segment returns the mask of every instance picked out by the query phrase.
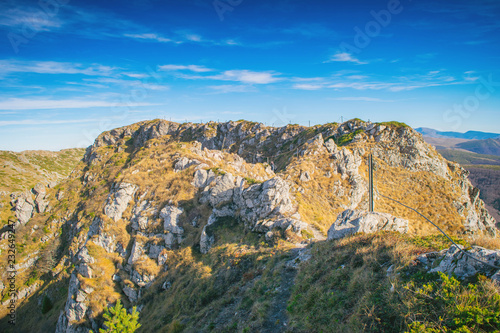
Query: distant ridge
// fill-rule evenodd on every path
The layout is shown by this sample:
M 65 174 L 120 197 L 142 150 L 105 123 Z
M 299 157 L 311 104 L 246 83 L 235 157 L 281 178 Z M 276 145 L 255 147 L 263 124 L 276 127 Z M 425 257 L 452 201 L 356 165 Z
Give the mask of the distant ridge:
M 443 132 L 435 130 L 430 128 L 421 127 L 414 129 L 425 136 L 436 138 L 455 138 L 473 140 L 481 140 L 495 138 L 499 138 L 500 134 L 496 133 L 483 132 L 479 131 L 468 131 L 464 133 L 456 132 Z
M 460 143 L 456 145 L 457 148 L 461 148 L 470 151 L 480 154 L 493 155 L 500 156 L 500 138 L 495 139 L 475 140 Z

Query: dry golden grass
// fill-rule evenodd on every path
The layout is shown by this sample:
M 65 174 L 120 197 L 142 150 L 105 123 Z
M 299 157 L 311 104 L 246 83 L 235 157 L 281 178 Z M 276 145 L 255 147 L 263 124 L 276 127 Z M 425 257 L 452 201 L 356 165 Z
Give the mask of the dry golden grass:
M 116 265 L 124 260 L 115 253 L 108 253 L 101 247 L 96 245 L 91 242 L 87 242 L 87 247 L 89 254 L 97 261 L 89 266 L 93 269 L 93 277 L 90 279 L 79 276 L 79 280 L 83 285 L 87 285 L 95 289 L 95 290 L 90 296 L 89 306 L 95 316 L 99 315 L 107 307 L 109 303 L 112 303 L 121 297 L 120 293 L 112 279 L 112 277 L 117 271 Z

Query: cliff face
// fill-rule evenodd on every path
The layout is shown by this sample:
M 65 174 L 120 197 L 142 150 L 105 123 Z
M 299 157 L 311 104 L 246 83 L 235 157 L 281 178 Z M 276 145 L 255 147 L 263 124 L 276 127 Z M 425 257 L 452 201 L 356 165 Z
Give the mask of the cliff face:
M 36 279 L 42 287 L 36 297 L 51 297 L 57 311 L 52 311 L 47 325 L 58 332 L 85 332 L 91 327 L 96 331 L 102 319 L 102 309 L 122 296 L 130 304 L 147 306 L 152 288 L 168 289 L 178 266 L 191 256 L 209 258 L 231 241 L 243 244 L 245 239 L 253 239 L 252 251 L 266 251 L 269 247 L 324 239 L 329 227 L 345 209 L 367 209 L 367 156 L 372 153 L 376 162 L 375 185 L 381 193 L 416 208 L 444 229 L 453 234 L 496 233 L 495 222 L 485 209 L 478 192 L 467 179 L 467 172 L 457 164 L 447 162 L 411 128 L 397 123 L 373 124 L 354 119 L 342 124 L 327 124 L 309 128 L 296 125 L 274 128 L 246 121 L 199 124 L 179 124 L 160 120 L 139 123 L 102 133 L 87 150 L 83 160 L 65 183 L 46 191 L 43 205 L 51 209 L 25 217 L 26 205 L 35 205 L 25 196 L 11 202 L 20 222 L 17 234 L 26 254 L 36 252 L 49 253 L 54 259 L 52 264 L 41 267 L 34 260 L 19 279 L 27 279 L 37 270 Z M 428 234 L 436 232 L 411 211 L 376 196 L 376 210 L 408 220 L 409 233 Z M 48 245 L 30 234 L 41 229 L 56 241 Z M 55 286 L 69 286 L 63 293 L 54 291 Z M 20 255 L 18 261 L 28 262 L 30 256 Z M 225 229 L 230 224 L 234 230 Z

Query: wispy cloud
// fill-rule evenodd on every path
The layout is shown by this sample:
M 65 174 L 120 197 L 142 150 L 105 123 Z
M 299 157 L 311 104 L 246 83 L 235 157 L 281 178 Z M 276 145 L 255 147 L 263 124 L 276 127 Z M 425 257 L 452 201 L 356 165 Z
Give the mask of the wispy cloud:
M 366 90 L 386 90 L 395 92 L 412 90 L 416 89 L 450 85 L 467 84 L 476 79 L 475 73 L 470 71 L 463 74 L 463 79 L 458 79 L 454 76 L 449 74 L 444 70 L 434 70 L 421 74 L 417 74 L 393 77 L 385 77 L 365 75 L 352 75 L 352 72 L 341 71 L 333 74 L 329 77 L 319 78 L 315 77 L 308 81 L 307 78 L 300 78 L 300 81 L 295 78 L 292 80 L 300 82 L 293 85 L 292 89 L 307 90 L 332 89 L 338 90 L 343 89 Z
M 329 60 L 325 61 L 325 63 L 334 62 L 350 62 L 358 64 L 367 64 L 368 62 L 361 61 L 359 60 L 349 53 L 345 52 L 337 52 L 337 53 L 332 56 L 331 56 Z
M 231 81 L 236 81 L 251 84 L 267 84 L 276 82 L 282 80 L 275 76 L 280 74 L 268 71 L 260 72 L 246 70 L 229 70 L 224 72 L 220 75 L 212 77 L 215 79 Z
M 22 120 L 18 120 L 0 121 L 0 126 L 26 125 L 45 125 L 68 124 L 75 124 L 95 122 L 101 121 L 101 119 L 85 119 L 63 120 L 52 120 L 30 119 L 24 119 Z
M 158 41 L 156 42 L 164 43 L 175 42 L 175 41 L 169 38 L 167 38 L 155 33 L 138 33 L 134 34 L 126 33 L 122 35 L 133 39 Z
M 46 61 L 31 61 L 9 60 L 0 60 L 0 75 L 17 72 L 47 74 L 80 74 L 92 76 L 103 76 L 112 74 L 116 68 L 99 64 L 85 65 L 77 63 Z
M 324 88 L 324 86 L 320 84 L 312 84 L 305 83 L 301 84 L 294 84 L 293 87 L 294 89 L 303 90 L 318 90 Z
M 170 64 L 168 65 L 164 65 L 158 66 L 158 69 L 162 71 L 169 71 L 186 70 L 199 73 L 206 72 L 210 72 L 215 70 L 203 66 L 195 65 L 176 65 Z
M 13 8 L 3 8 L 0 12 L 0 26 L 4 26 L 15 30 L 27 27 L 35 31 L 48 31 L 55 28 L 59 28 L 65 23 L 56 16 L 49 17 L 48 15 L 40 15 L 43 14 L 42 8 L 17 6 Z
M 83 108 L 106 107 L 115 107 L 125 105 L 124 103 L 113 102 L 109 101 L 93 100 L 69 99 L 52 100 L 50 99 L 33 99 L 11 98 L 4 101 L 0 101 L 0 110 L 28 110 L 51 109 L 72 109 Z M 127 103 L 125 106 L 130 107 L 154 105 L 150 103 Z
M 194 75 L 176 72 L 176 76 L 180 78 L 195 80 L 210 80 L 231 81 L 240 82 L 246 84 L 268 84 L 280 81 L 283 79 L 277 76 L 281 74 L 271 71 L 262 71 L 240 70 L 226 70 L 214 75 Z M 160 70 L 164 70 L 179 71 L 188 70 L 193 72 L 200 73 L 212 71 L 217 71 L 214 69 L 210 69 L 203 66 L 191 65 L 164 65 L 159 67 Z

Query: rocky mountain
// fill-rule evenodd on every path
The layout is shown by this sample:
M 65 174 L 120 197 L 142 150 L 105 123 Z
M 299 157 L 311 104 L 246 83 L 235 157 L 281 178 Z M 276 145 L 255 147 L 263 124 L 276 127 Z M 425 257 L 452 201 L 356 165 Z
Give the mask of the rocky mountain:
M 473 185 L 480 190 L 480 198 L 484 201 L 489 212 L 496 220 L 500 220 L 500 156 L 498 156 L 498 146 L 499 139 L 471 140 L 461 139 L 446 137 L 432 137 L 424 135 L 423 137 L 426 142 L 435 146 L 438 152 L 445 158 L 450 161 L 456 162 L 470 172 L 469 177 Z M 492 155 L 485 153 L 491 153 Z
M 356 232 L 403 232 L 410 238 L 395 236 L 389 255 L 380 252 L 382 263 L 403 269 L 417 254 L 435 248 L 435 228 L 413 211 L 381 196 L 387 196 L 418 209 L 451 235 L 468 239 L 497 238 L 495 221 L 485 208 L 478 191 L 468 180 L 468 172 L 456 163 L 447 161 L 413 129 L 401 123 L 372 123 L 354 119 L 341 124 L 333 123 L 311 127 L 292 125 L 276 128 L 245 121 L 198 124 L 188 123 L 180 124 L 163 120 L 146 121 L 102 133 L 86 151 L 84 157 L 66 181 L 54 187 L 39 186 L 30 192 L 11 196 L 9 223 L 15 225 L 17 248 L 15 285 L 19 295 L 17 332 L 87 332 L 103 326 L 102 310 L 121 298 L 127 307 L 138 306 L 142 332 L 192 332 L 254 332 L 312 331 L 294 302 L 304 295 L 300 290 L 316 281 L 304 268 L 320 259 L 322 248 L 345 244 L 344 236 Z M 364 214 L 368 207 L 368 154 L 373 154 L 375 164 L 375 202 L 376 216 Z M 8 262 L 8 228 L 4 227 L 0 245 L 3 266 Z M 4 273 L 1 286 L 4 306 L 9 303 L 8 276 Z M 365 265 L 342 256 L 346 267 L 354 267 L 352 274 Z M 2 308 L 0 328 L 9 332 L 7 309 Z M 357 314 L 377 330 L 377 323 Z M 425 247 L 415 239 L 432 240 Z M 496 271 L 488 271 L 485 275 L 494 279 Z M 397 250 L 405 255 L 396 259 Z

